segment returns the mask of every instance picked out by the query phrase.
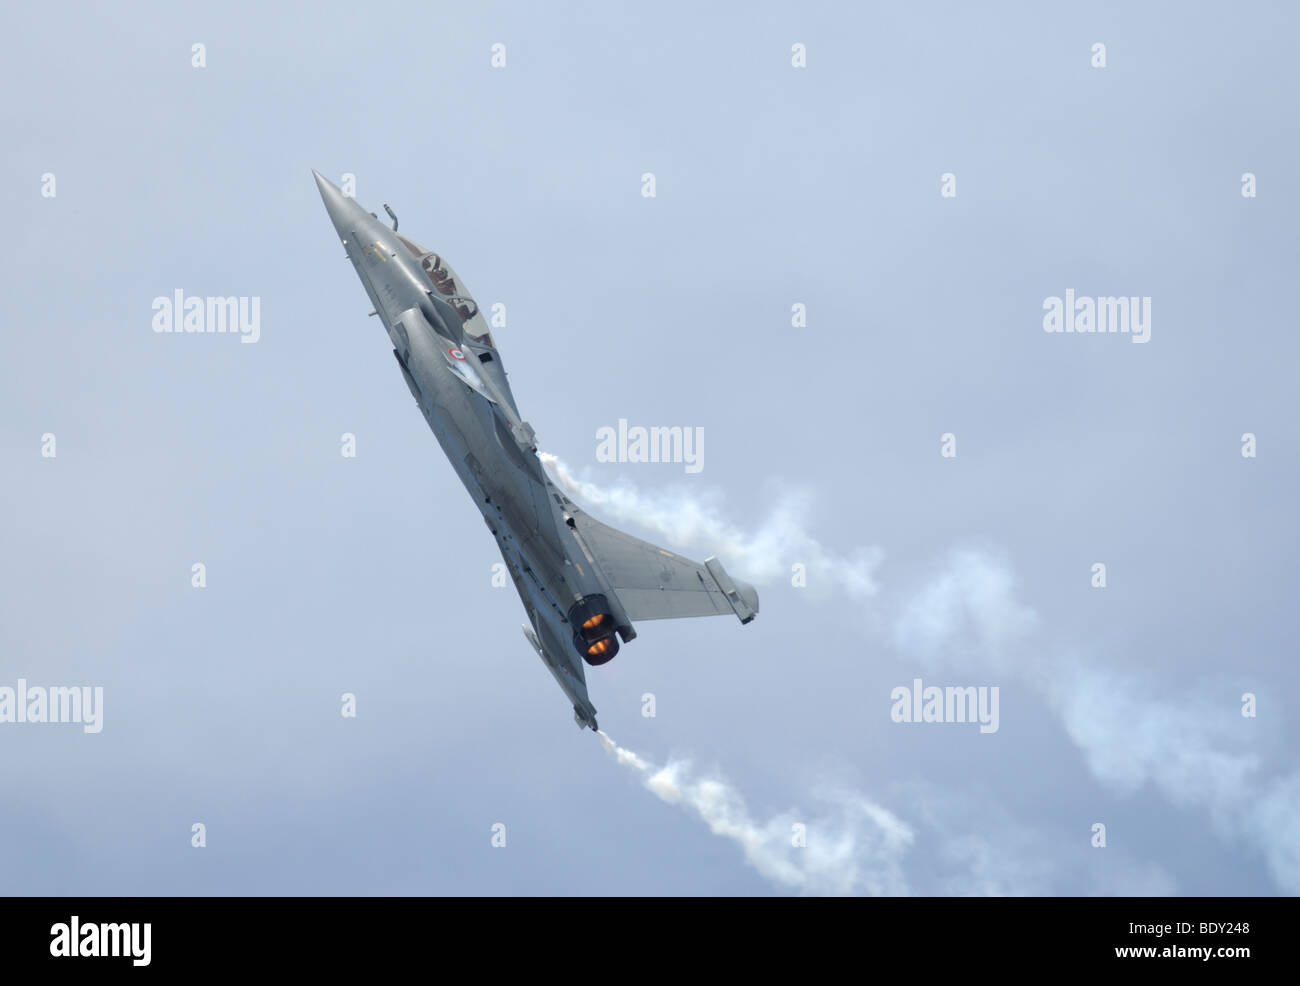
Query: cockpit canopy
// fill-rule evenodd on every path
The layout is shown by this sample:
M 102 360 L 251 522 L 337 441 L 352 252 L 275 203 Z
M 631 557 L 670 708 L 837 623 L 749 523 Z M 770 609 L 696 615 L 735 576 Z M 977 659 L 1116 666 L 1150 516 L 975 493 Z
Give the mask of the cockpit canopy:
M 436 253 L 428 253 L 420 259 L 421 268 L 439 293 L 445 296 L 452 296 L 456 294 L 456 286 L 454 277 Z
M 477 304 L 459 281 L 453 269 L 435 253 L 427 252 L 419 258 L 420 267 L 437 293 L 458 315 L 468 341 L 482 346 L 496 348 L 486 323 L 480 312 Z
M 478 313 L 477 304 L 470 298 L 453 295 L 447 299 L 448 303 L 455 309 L 462 320 L 462 323 L 473 319 Z

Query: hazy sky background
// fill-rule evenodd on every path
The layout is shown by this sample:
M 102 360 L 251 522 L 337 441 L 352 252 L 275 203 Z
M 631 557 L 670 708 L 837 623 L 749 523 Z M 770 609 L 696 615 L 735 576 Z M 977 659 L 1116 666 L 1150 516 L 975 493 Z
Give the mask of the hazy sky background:
M 200 11 L 164 4 L 12 7 L 4 34 L 4 349 L 0 364 L 0 684 L 102 685 L 105 726 L 0 724 L 0 891 L 15 894 L 753 894 L 798 892 L 1295 894 L 1300 891 L 1300 725 L 1296 724 L 1297 345 L 1295 327 L 1298 12 L 1290 4 L 832 5 L 235 4 Z M 830 559 L 801 590 L 786 575 L 760 584 L 761 617 L 651 623 L 588 683 L 604 730 L 649 761 L 715 780 L 752 853 L 650 792 L 573 724 L 566 701 L 518 631 L 525 614 L 512 588 L 491 587 L 496 546 L 415 407 L 321 203 L 309 170 L 357 176 L 356 199 L 451 261 L 481 304 L 505 303 L 509 324 L 495 331 L 518 403 L 545 448 L 586 480 L 671 504 L 702 503 L 752 538 L 777 526 L 784 573 L 820 544 Z M 892 723 L 890 690 L 917 677 L 932 685 L 999 685 L 1001 729 Z M 1152 341 L 1043 333 L 1044 298 L 1078 294 L 1151 296 Z M 261 339 L 153 333 L 151 303 L 176 291 L 261 298 Z M 704 428 L 704 466 L 596 463 L 596 430 L 618 422 Z M 855 570 L 879 585 L 871 596 L 844 591 Z M 792 822 L 808 824 L 808 849 L 789 847 Z M 1108 565 L 1108 588 L 1090 587 L 1092 563 Z M 342 693 L 357 694 L 358 718 L 340 717 Z M 207 565 L 208 588 L 190 587 L 192 563 Z M 1258 458 L 1241 457 L 1242 433 L 1258 436 Z M 207 848 L 190 847 L 192 823 L 207 825 Z M 357 435 L 357 458 L 339 455 L 343 432 Z M 807 45 L 807 69 L 791 68 L 792 44 Z M 939 196 L 943 173 L 957 175 L 957 198 Z M 1242 173 L 1257 175 L 1258 198 L 1241 196 Z M 807 304 L 807 328 L 790 326 L 793 303 Z M 943 433 L 957 435 L 957 458 L 940 457 Z M 1245 691 L 1258 695 L 1258 717 L 1240 715 Z M 57 458 L 41 457 L 42 434 L 57 435 Z

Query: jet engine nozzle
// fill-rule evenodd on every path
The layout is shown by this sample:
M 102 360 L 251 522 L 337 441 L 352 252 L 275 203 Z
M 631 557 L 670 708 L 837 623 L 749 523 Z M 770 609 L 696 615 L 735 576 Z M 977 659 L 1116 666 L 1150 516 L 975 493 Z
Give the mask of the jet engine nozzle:
M 568 614 L 568 621 L 574 628 L 574 646 L 581 657 L 590 665 L 598 666 L 608 662 L 618 653 L 619 643 L 615 633 L 615 621 L 611 613 L 607 597 L 598 593 L 585 596 L 571 607 Z
M 586 646 L 582 653 L 583 658 L 589 665 L 596 666 L 602 665 L 613 659 L 619 649 L 619 643 L 617 638 L 613 633 Z

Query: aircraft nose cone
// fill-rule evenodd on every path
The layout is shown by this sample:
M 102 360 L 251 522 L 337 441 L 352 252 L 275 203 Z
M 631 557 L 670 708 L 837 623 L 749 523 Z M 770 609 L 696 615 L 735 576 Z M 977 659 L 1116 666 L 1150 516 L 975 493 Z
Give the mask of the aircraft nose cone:
M 332 222 L 341 237 L 346 237 L 350 228 L 357 228 L 358 217 L 367 215 L 356 202 L 343 194 L 341 190 L 318 172 L 313 169 L 312 171 L 324 204 Z

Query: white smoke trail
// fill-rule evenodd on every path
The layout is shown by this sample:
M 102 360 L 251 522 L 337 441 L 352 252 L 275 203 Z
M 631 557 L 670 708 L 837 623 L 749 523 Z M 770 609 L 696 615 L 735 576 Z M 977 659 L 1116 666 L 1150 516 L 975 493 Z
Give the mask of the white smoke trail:
M 894 627 L 894 642 L 903 654 L 923 662 L 1012 674 L 1035 686 L 1058 716 L 1097 780 L 1121 793 L 1133 793 L 1148 783 L 1178 807 L 1202 807 L 1221 838 L 1246 838 L 1262 853 L 1277 883 L 1287 893 L 1300 893 L 1300 772 L 1265 778 L 1261 755 L 1250 747 L 1252 736 L 1232 693 L 1200 694 L 1194 688 L 1179 696 L 1156 696 L 1136 675 L 1103 666 L 1058 647 L 1046 656 L 1025 645 L 1039 618 L 1016 598 L 1016 582 L 1005 560 L 983 552 L 958 551 L 899 614 Z
M 1175 805 L 1205 809 L 1216 832 L 1227 841 L 1245 839 L 1257 848 L 1283 892 L 1300 893 L 1300 772 L 1267 772 L 1222 694 L 1206 699 L 1191 691 L 1181 697 L 1153 696 L 1136 676 L 1069 653 L 1060 643 L 1031 650 L 1025 644 L 1041 626 L 1037 614 L 1017 599 L 1017 580 L 1006 560 L 987 550 L 952 551 L 934 577 L 913 594 L 896 597 L 893 639 L 900 656 L 909 662 L 1012 674 L 1036 689 L 1057 715 L 1097 781 L 1124 794 L 1149 784 Z M 911 829 L 890 813 L 857 796 L 847 796 L 848 810 L 829 828 L 837 833 L 819 853 L 789 858 L 787 831 L 751 821 L 738 794 L 724 781 L 690 781 L 688 763 L 672 763 L 660 769 L 605 739 L 607 749 L 641 775 L 646 786 L 666 801 L 690 806 L 716 832 L 736 841 L 759 872 L 783 884 L 812 892 L 897 892 L 906 885 L 899 861 L 912 840 Z M 725 520 L 715 499 L 684 491 L 650 497 L 625 484 L 608 489 L 577 479 L 555 455 L 541 456 L 570 495 L 659 532 L 674 545 L 706 545 L 753 582 L 785 577 L 790 563 L 804 560 L 810 573 L 856 597 L 878 592 L 873 574 L 881 555 L 874 549 L 839 558 L 806 533 L 800 521 L 805 512 L 794 499 L 780 503 L 760 530 L 748 535 Z M 977 857 L 970 837 L 949 837 L 947 852 Z M 1158 872 L 1143 880 L 1150 887 L 1169 885 Z M 981 887 L 1000 887 L 999 882 L 979 881 Z M 1018 885 L 1040 886 L 1030 879 Z
M 790 812 L 759 823 L 750 816 L 740 793 L 725 779 L 694 776 L 688 761 L 672 761 L 661 767 L 618 745 L 602 731 L 598 734 L 606 752 L 638 775 L 644 786 L 666 803 L 692 810 L 713 832 L 738 844 L 745 858 L 763 877 L 805 893 L 843 895 L 859 893 L 878 895 L 908 893 L 901 863 L 914 838 L 910 828 L 886 809 L 857 795 L 842 794 L 835 799 L 836 814 L 827 818 L 803 819 Z M 803 826 L 805 845 L 794 845 L 799 825 Z
M 886 809 L 854 793 L 838 792 L 822 796 L 832 811 L 813 820 L 786 813 L 761 822 L 752 818 L 739 791 L 723 778 L 695 776 L 688 761 L 674 760 L 661 767 L 618 745 L 602 732 L 598 734 L 607 752 L 639 777 L 645 787 L 666 803 L 686 808 L 703 820 L 713 834 L 732 840 L 761 877 L 806 894 L 904 894 L 909 892 L 900 862 L 914 841 L 910 828 Z M 719 555 L 735 574 L 760 584 L 788 577 L 794 562 L 805 565 L 810 589 L 834 587 L 860 599 L 876 592 L 873 573 L 881 554 L 875 550 L 859 550 L 846 559 L 829 551 L 803 528 L 806 496 L 788 496 L 776 504 L 757 531 L 745 532 L 724 517 L 717 498 L 679 490 L 651 497 L 626 483 L 608 489 L 576 479 L 569 468 L 553 454 L 539 453 L 567 493 L 620 521 L 631 521 L 661 535 L 674 548 L 696 547 Z M 795 844 L 800 825 L 804 834 L 804 845 Z
M 732 572 L 759 585 L 789 578 L 794 563 L 806 566 L 808 589 L 816 593 L 833 586 L 858 599 L 874 595 L 877 587 L 873 574 L 882 557 L 878 549 L 859 549 L 846 558 L 827 549 L 805 529 L 804 520 L 810 513 L 807 493 L 788 495 L 777 502 L 757 530 L 746 532 L 725 518 L 717 497 L 681 489 L 650 495 L 625 482 L 609 488 L 577 479 L 567 465 L 551 453 L 541 452 L 538 458 L 551 469 L 562 488 L 583 503 L 594 506 L 614 520 L 634 522 L 663 536 L 671 547 L 682 549 L 697 547 L 718 555 Z

